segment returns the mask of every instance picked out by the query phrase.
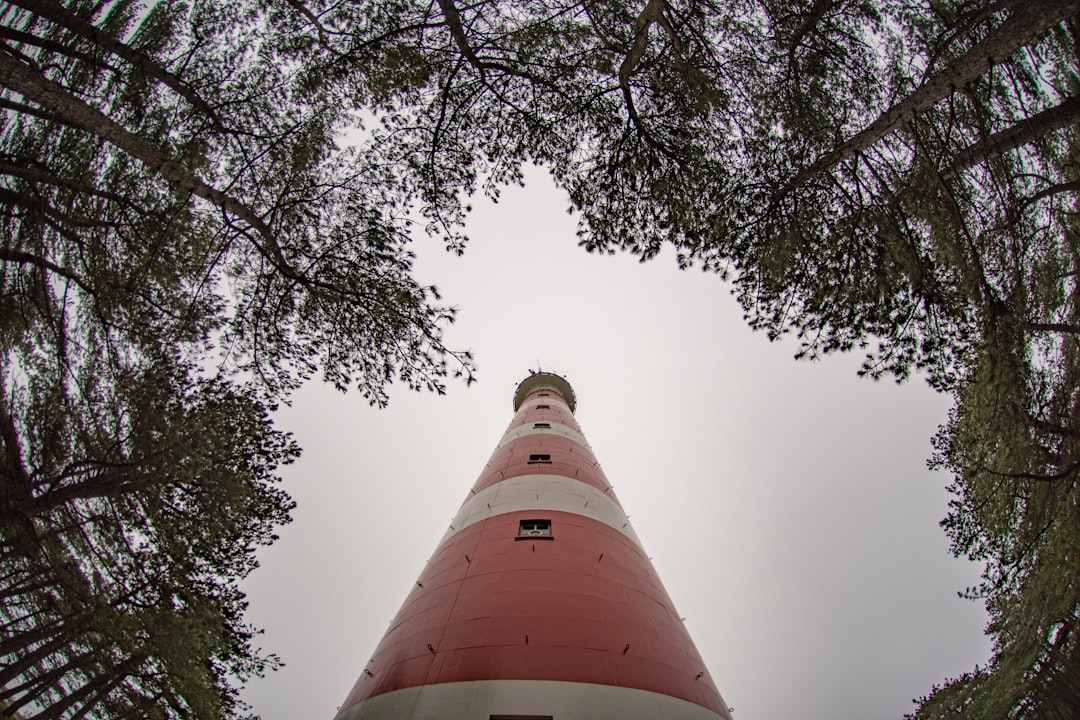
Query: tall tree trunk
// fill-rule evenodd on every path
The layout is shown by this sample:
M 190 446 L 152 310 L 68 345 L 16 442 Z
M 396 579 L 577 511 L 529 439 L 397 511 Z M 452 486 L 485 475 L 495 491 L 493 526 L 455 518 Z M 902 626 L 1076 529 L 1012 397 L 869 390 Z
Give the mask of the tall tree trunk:
M 9 711 L 39 700 L 44 692 L 59 686 L 59 682 L 71 672 L 82 669 L 90 662 L 94 662 L 97 654 L 97 650 L 91 650 L 73 657 L 63 664 L 53 668 L 46 672 L 31 678 L 19 684 L 7 684 L 0 691 L 0 700 L 7 700 L 9 704 Z M 88 675 L 95 674 L 87 671 Z
M 50 641 L 19 657 L 13 662 L 0 668 L 0 686 L 6 686 L 44 658 L 53 654 L 59 649 L 68 645 L 71 641 L 69 637 L 59 636 Z
M 86 714 L 85 710 L 94 708 L 105 696 L 126 679 L 128 675 L 143 659 L 139 656 L 134 656 L 117 665 L 109 666 L 96 677 L 34 717 L 34 720 L 59 720 L 64 717 L 67 710 L 82 703 L 81 710 L 74 717 L 80 717 Z

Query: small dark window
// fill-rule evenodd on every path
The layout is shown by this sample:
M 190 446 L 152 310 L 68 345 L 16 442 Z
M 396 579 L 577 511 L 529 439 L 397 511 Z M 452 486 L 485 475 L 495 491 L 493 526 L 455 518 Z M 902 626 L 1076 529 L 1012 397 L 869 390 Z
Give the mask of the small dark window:
M 537 520 L 521 520 L 519 527 L 519 537 L 552 537 L 551 520 Z
M 530 454 L 528 464 L 551 463 L 551 454 Z
M 553 716 L 549 715 L 539 716 L 541 715 L 490 715 L 488 720 L 553 720 Z
M 535 428 L 550 428 L 551 424 L 547 422 L 537 422 L 533 424 L 534 429 Z
M 536 409 L 550 409 L 550 405 L 545 404 L 541 404 L 536 406 Z

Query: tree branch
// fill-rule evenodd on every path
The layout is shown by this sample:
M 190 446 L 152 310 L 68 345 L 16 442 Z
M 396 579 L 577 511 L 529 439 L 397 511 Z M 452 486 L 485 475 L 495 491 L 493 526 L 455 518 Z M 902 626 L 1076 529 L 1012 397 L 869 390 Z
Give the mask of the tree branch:
M 811 8 L 809 13 L 793 34 L 791 39 L 788 44 L 789 58 L 793 59 L 795 51 L 805 36 L 811 32 L 829 10 L 836 6 L 841 0 L 815 0 L 814 4 Z
M 304 16 L 315 29 L 318 35 L 320 43 L 324 46 L 328 46 L 325 31 L 317 16 L 300 0 L 285 0 L 288 5 Z
M 455 43 L 469 62 L 483 74 L 485 68 L 469 43 L 464 30 L 460 13 L 452 0 L 438 0 L 439 5 Z
M 870 125 L 799 172 L 774 194 L 778 197 L 784 196 L 840 162 L 865 150 L 934 105 L 1004 61 L 1046 29 L 1077 12 L 1077 0 L 1037 0 L 1015 10 L 1003 23 L 985 38 L 911 94 L 885 111 Z
M 620 66 L 618 75 L 620 85 L 625 91 L 629 91 L 629 79 L 645 54 L 648 44 L 648 31 L 650 26 L 659 19 L 665 7 L 665 0 L 647 0 L 647 3 L 635 21 L 633 41 Z
M 50 40 L 6 26 L 0 26 L 0 36 L 23 44 L 29 45 L 70 57 L 96 67 L 116 71 L 116 68 L 89 54 L 79 51 L 64 44 Z
M 1080 324 L 1058 323 L 1028 323 L 1024 326 L 1030 330 L 1038 332 L 1050 332 L 1074 334 L 1080 334 Z
M 57 122 L 56 116 L 43 110 L 30 105 L 9 100 L 0 96 L 0 108 L 12 110 L 18 113 L 29 115 L 50 122 Z
M 24 264 L 30 264 L 64 277 L 75 282 L 78 286 L 91 295 L 96 295 L 96 290 L 79 275 L 72 270 L 56 264 L 44 258 L 22 251 L 4 248 L 0 248 L 0 260 Z
M 1075 461 L 1063 470 L 1053 474 L 1037 474 L 1026 472 L 1000 472 L 984 466 L 986 471 L 996 476 L 1017 479 L 1024 479 L 1042 482 L 1055 482 L 1066 478 L 1080 469 L 1080 461 Z
M 1073 181 L 1052 185 L 1036 193 L 1023 201 L 1023 208 L 1046 197 L 1065 192 L 1071 192 L 1080 190 L 1080 180 Z
M 1060 104 L 1024 119 L 1004 130 L 992 134 L 960 151 L 957 155 L 950 170 L 945 175 L 945 180 L 954 177 L 975 165 L 983 162 L 989 157 L 999 155 L 1035 141 L 1051 132 L 1077 123 L 1080 119 L 1080 96 L 1074 96 L 1067 99 Z
M 12 4 L 19 6 L 66 29 L 75 34 L 89 40 L 98 46 L 127 61 L 151 78 L 163 83 L 189 102 L 196 109 L 204 113 L 219 127 L 223 126 L 212 107 L 179 77 L 171 73 L 144 53 L 121 42 L 111 35 L 96 26 L 69 12 L 63 6 L 51 0 L 12 0 Z
M 120 194 L 98 189 L 91 186 L 65 179 L 45 170 L 36 169 L 31 166 L 38 163 L 33 158 L 24 158 L 12 157 L 10 162 L 0 158 L 0 174 L 16 177 L 30 182 L 44 184 L 111 201 L 121 204 L 134 206 L 133 202 L 128 198 Z M 136 208 L 141 213 L 145 214 L 144 210 Z
M 505 64 L 482 59 L 476 54 L 475 50 L 469 42 L 463 26 L 461 14 L 452 0 L 439 0 L 439 5 L 454 42 L 470 65 L 476 68 L 485 85 L 487 81 L 486 70 L 496 70 L 503 73 L 542 85 L 562 95 L 562 88 L 546 78 L 536 76 Z
M 0 204 L 17 205 L 28 209 L 40 216 L 50 216 L 75 227 L 106 227 L 115 226 L 115 223 L 99 220 L 87 220 L 59 210 L 46 202 L 44 198 L 23 194 L 0 186 Z
M 647 0 L 647 3 L 635 21 L 633 28 L 634 32 L 633 40 L 619 68 L 618 77 L 630 121 L 641 137 L 651 146 L 668 156 L 675 155 L 655 139 L 644 125 L 636 108 L 629 82 L 631 77 L 643 58 L 648 46 L 649 27 L 655 22 L 659 22 L 666 6 L 665 0 Z

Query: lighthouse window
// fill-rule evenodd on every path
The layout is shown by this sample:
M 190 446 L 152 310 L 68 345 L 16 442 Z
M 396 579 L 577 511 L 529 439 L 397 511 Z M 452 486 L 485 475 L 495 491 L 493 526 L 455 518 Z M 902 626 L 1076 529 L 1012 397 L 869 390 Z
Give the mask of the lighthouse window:
M 530 537 L 551 537 L 551 520 L 521 520 L 519 528 L 519 537 L 527 538 Z
M 535 428 L 550 428 L 552 424 L 545 422 L 537 422 L 533 424 L 534 429 Z
M 530 454 L 528 464 L 532 464 L 551 463 L 551 454 Z
M 550 405 L 544 404 L 540 404 L 536 406 L 536 409 L 550 409 Z

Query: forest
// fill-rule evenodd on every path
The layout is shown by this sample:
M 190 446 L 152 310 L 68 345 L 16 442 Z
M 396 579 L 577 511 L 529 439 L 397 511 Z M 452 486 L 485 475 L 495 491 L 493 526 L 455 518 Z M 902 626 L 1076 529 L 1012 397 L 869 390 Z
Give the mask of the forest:
M 412 239 L 425 234 L 464 254 L 470 198 L 517 184 L 531 164 L 549 171 L 579 217 L 578 240 L 585 251 L 651 258 L 672 248 L 681 267 L 704 269 L 732 287 L 749 325 L 773 338 L 795 337 L 801 357 L 860 352 L 868 378 L 923 378 L 954 403 L 934 442 L 932 464 L 953 476 L 943 526 L 955 555 L 983 564 L 983 580 L 966 594 L 988 608 L 992 661 L 926 690 L 911 718 L 1071 719 L 1080 705 L 1080 166 L 1080 3 L 1075 0 L 735 0 L 712 2 L 309 0 L 19 0 L 0 3 L 0 344 L 0 716 L 26 719 L 244 717 L 239 686 L 277 666 L 279 658 L 258 648 L 239 584 L 295 508 L 278 477 L 301 450 L 271 413 L 313 376 L 383 406 L 392 383 L 433 393 L 476 377 L 474 357 L 443 342 L 456 311 L 413 275 Z

